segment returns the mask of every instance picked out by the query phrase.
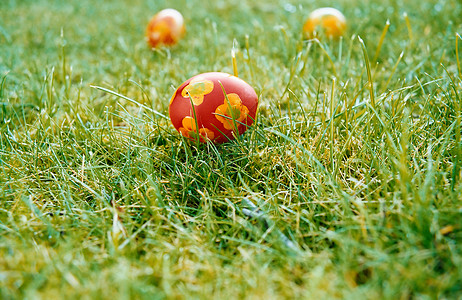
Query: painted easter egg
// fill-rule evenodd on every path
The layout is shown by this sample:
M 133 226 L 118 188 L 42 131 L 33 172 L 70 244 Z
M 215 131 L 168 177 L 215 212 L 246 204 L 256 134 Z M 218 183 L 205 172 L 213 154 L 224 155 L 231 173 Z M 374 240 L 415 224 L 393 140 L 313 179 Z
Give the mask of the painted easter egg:
M 326 36 L 330 38 L 338 38 L 343 35 L 346 29 L 346 19 L 342 13 L 337 9 L 328 7 L 324 7 L 315 10 L 311 12 L 308 18 L 305 22 L 303 28 L 303 32 L 306 38 L 312 38 L 317 36 L 321 34 Z
M 162 45 L 167 46 L 171 46 L 177 43 L 181 39 L 185 32 L 184 20 L 181 13 L 174 9 L 164 9 L 159 12 L 152 17 L 147 26 L 146 31 L 146 40 L 148 44 L 151 48 L 155 48 Z
M 198 140 L 201 142 L 211 141 L 215 143 L 220 143 L 234 139 L 237 135 L 243 134 L 254 121 L 258 105 L 258 98 L 256 92 L 248 83 L 237 77 L 226 73 L 216 72 L 210 72 L 197 75 L 189 79 L 179 86 L 179 87 L 172 96 L 169 107 L 169 113 L 171 121 L 175 128 L 185 137 L 192 140 Z

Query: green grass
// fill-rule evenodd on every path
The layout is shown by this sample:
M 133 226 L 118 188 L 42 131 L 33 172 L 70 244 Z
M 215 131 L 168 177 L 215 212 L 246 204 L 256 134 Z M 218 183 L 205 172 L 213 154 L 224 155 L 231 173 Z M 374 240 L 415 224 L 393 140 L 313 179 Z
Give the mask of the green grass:
M 254 299 L 291 298 L 314 299 L 457 299 L 462 293 L 461 73 L 462 43 L 462 4 L 458 1 L 263 1 L 117 1 L 1 0 L 0 11 L 0 298 L 5 299 L 138 299 L 175 298 Z M 219 145 L 190 143 L 181 138 L 167 119 L 169 99 L 178 85 L 195 74 L 210 71 L 234 72 L 230 52 L 235 47 L 239 76 L 254 87 L 261 100 L 255 125 L 237 141 Z M 185 17 L 188 33 L 175 48 L 150 51 L 144 41 L 144 29 L 153 13 L 168 6 L 181 10 Z M 300 30 L 311 9 L 330 5 L 343 11 L 349 23 L 348 31 L 341 41 L 303 41 Z

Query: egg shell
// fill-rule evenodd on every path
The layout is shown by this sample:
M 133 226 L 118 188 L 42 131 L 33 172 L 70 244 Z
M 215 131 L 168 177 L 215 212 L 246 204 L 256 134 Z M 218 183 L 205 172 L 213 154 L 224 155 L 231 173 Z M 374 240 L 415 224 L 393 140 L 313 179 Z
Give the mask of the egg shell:
M 244 133 L 248 128 L 254 122 L 258 105 L 258 98 L 256 93 L 252 87 L 243 80 L 235 76 L 226 73 L 216 72 L 210 72 L 197 75 L 189 79 L 179 86 L 179 87 L 172 96 L 169 107 L 169 113 L 171 121 L 175 128 L 184 136 L 192 140 L 198 140 L 205 143 L 208 140 L 218 143 L 222 143 L 235 138 L 234 130 L 240 134 Z M 197 116 L 197 120 L 193 117 Z M 194 109 L 192 103 L 194 103 Z
M 178 11 L 174 9 L 169 9 L 162 10 L 153 16 L 149 22 L 146 28 L 146 40 L 148 44 L 151 48 L 155 48 L 162 45 L 167 46 L 171 46 L 177 43 L 183 36 L 185 32 L 185 28 L 184 21 L 182 14 Z
M 308 38 L 312 38 L 316 36 L 320 33 L 330 38 L 338 38 L 343 35 L 346 29 L 346 19 L 342 13 L 338 9 L 326 7 L 314 10 L 309 16 L 305 22 L 303 28 L 304 35 Z

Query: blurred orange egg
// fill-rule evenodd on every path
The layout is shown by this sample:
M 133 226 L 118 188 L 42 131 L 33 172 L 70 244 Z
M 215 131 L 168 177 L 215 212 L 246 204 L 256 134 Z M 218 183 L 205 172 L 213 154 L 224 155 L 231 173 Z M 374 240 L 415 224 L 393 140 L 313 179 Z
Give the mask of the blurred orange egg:
M 216 72 L 210 72 L 197 75 L 189 79 L 178 87 L 171 99 L 169 107 L 169 113 L 171 121 L 175 128 L 185 137 L 191 140 L 197 140 L 201 142 L 211 141 L 215 143 L 222 143 L 233 139 L 238 135 L 244 133 L 253 123 L 255 119 L 258 103 L 258 98 L 256 93 L 252 87 L 243 80 L 237 77 L 226 73 Z
M 338 38 L 343 35 L 346 29 L 346 19 L 342 13 L 338 9 L 327 7 L 323 7 L 325 8 L 320 8 L 313 11 L 305 22 L 303 28 L 303 33 L 306 38 L 312 38 L 316 37 L 320 35 L 324 35 L 330 38 Z
M 185 32 L 184 20 L 182 14 L 178 11 L 174 9 L 168 9 L 162 10 L 153 16 L 149 22 L 146 29 L 146 38 L 148 45 L 152 48 L 158 47 L 162 45 L 167 46 L 171 46 L 177 43 L 181 39 Z

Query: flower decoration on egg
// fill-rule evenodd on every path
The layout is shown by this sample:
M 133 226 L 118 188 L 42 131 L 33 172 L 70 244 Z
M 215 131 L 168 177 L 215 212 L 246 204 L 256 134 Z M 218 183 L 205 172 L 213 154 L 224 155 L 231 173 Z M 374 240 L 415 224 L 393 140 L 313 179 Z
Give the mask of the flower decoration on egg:
M 197 75 L 184 82 L 175 92 L 170 102 L 169 111 L 171 121 L 175 128 L 185 137 L 191 140 L 197 140 L 201 142 L 211 141 L 215 143 L 220 143 L 234 139 L 238 135 L 244 133 L 254 122 L 258 105 L 258 98 L 253 88 L 243 80 L 237 77 L 226 73 L 214 72 L 210 72 Z
M 189 116 L 186 116 L 182 121 L 182 126 L 184 126 L 178 129 L 181 134 L 186 137 L 190 139 L 199 139 L 199 141 L 204 142 L 207 140 L 213 140 L 215 135 L 213 131 L 209 129 L 205 128 L 199 128 L 199 130 L 197 130 L 196 122 L 194 118 Z
M 202 104 L 205 95 L 209 94 L 213 89 L 214 85 L 212 81 L 204 79 L 200 78 L 202 77 L 198 77 L 191 80 L 191 81 L 182 91 L 181 95 L 186 98 L 190 98 L 194 105 L 198 105 Z
M 338 38 L 343 35 L 346 29 L 346 19 L 344 15 L 337 9 L 328 7 L 324 7 L 312 11 L 307 19 L 304 24 L 303 29 L 304 36 L 307 38 L 313 38 L 319 36 L 320 34 L 328 37 L 329 38 Z
M 227 130 L 233 129 L 235 121 L 239 123 L 244 121 L 247 117 L 249 112 L 248 108 L 244 105 L 243 105 L 241 100 L 238 94 L 233 93 L 227 95 L 227 100 L 225 96 L 225 101 L 222 105 L 218 106 L 215 112 L 216 117 L 223 125 Z
M 176 10 L 171 8 L 162 10 L 153 16 L 149 22 L 146 29 L 146 40 L 148 44 L 151 48 L 156 48 L 162 45 L 167 46 L 171 46 L 177 43 L 183 36 L 185 32 L 184 20 L 182 14 Z

